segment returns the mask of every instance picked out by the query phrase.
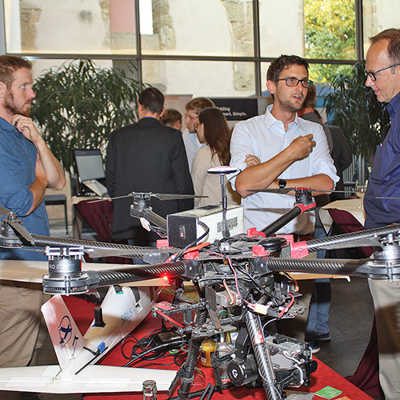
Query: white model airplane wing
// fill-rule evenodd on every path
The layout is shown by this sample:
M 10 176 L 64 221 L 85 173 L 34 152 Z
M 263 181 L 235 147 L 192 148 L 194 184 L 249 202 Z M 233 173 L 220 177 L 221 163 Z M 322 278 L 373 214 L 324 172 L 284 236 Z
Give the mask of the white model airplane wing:
M 167 390 L 177 371 L 118 367 L 92 365 L 102 357 L 118 343 L 122 338 L 126 336 L 145 318 L 152 308 L 152 289 L 147 287 L 142 288 L 110 287 L 101 305 L 103 326 L 95 325 L 95 319 L 83 337 L 71 314 L 60 295 L 54 296 L 41 307 L 60 366 L 47 366 L 0 368 L 0 390 L 43 392 L 54 393 L 76 393 L 141 391 L 144 380 L 157 378 L 157 385 L 159 390 Z
M 49 393 L 89 393 L 112 392 L 125 392 L 142 391 L 142 387 L 143 381 L 150 379 L 157 380 L 157 391 L 164 391 L 168 389 L 176 374 L 175 370 L 167 370 L 136 368 L 125 368 L 119 367 L 91 365 L 86 368 L 77 375 L 59 376 L 60 370 L 60 366 L 45 366 L 2 368 L 0 370 L 0 390 Z
M 129 334 L 147 315 L 151 311 L 152 303 L 151 288 L 137 288 L 133 289 L 126 287 L 120 288 L 110 287 L 101 305 L 104 326 L 95 326 L 95 321 L 93 320 L 90 327 L 83 338 L 71 314 L 60 295 L 54 296 L 42 306 L 42 311 L 63 375 L 77 373 L 80 369 L 89 364 L 93 364 L 117 344 L 121 339 Z

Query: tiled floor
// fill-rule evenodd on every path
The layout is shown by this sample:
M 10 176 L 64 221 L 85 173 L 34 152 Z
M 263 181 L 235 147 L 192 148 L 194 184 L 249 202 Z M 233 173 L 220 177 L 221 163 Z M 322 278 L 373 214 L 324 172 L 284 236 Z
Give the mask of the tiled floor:
M 342 375 L 347 376 L 353 374 L 368 344 L 373 318 L 373 306 L 369 291 L 367 280 L 360 278 L 352 278 L 350 282 L 340 279 L 332 281 L 332 300 L 330 316 L 330 322 L 331 340 L 329 343 L 321 344 L 321 351 L 315 355 L 322 361 Z

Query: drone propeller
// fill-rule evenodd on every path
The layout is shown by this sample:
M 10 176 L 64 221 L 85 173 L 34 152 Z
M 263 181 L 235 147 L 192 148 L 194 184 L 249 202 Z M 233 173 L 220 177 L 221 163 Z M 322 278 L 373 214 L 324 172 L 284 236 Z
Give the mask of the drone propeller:
M 259 192 L 270 193 L 282 194 L 286 194 L 292 191 L 298 192 L 302 191 L 303 192 L 307 191 L 309 192 L 330 193 L 347 193 L 350 191 L 338 190 L 328 190 L 311 188 L 303 187 L 287 187 L 283 188 L 276 188 L 254 189 L 250 189 L 247 191 L 255 193 Z
M 44 253 L 46 247 L 76 248 L 80 248 L 92 258 L 115 256 L 124 257 L 142 257 L 146 255 L 159 254 L 161 250 L 149 247 L 142 247 L 113 243 L 99 242 L 91 240 L 87 240 L 64 238 L 55 238 L 34 234 L 29 232 L 16 217 L 12 212 L 1 206 L 0 207 L 0 213 L 8 216 L 2 220 L 2 228 L 0 232 L 0 247 L 17 248 L 24 246 L 25 242 L 34 247 L 42 247 Z M 170 248 L 161 251 L 171 253 L 177 252 L 177 249 Z
M 204 198 L 208 196 L 193 195 L 187 194 L 164 194 L 148 192 L 133 192 L 126 195 L 114 197 L 110 198 L 110 200 L 115 200 L 132 197 L 135 198 L 135 197 L 150 198 L 156 198 L 163 201 L 164 200 L 176 200 L 185 199 Z
M 4 216 L 8 216 L 11 212 L 11 211 L 4 207 L 0 205 L 0 217 Z
M 24 239 L 32 245 L 34 245 L 35 242 L 31 234 L 30 233 L 19 221 L 15 220 L 10 220 L 6 222 L 12 227 L 12 229 L 16 232 Z
M 15 232 L 27 242 L 31 245 L 34 245 L 34 240 L 29 231 L 22 225 L 20 220 L 18 220 L 16 215 L 10 210 L 0 205 L 0 217 L 7 216 L 3 219 L 2 224 L 1 235 L 6 237 L 10 237 L 11 241 L 15 244 L 19 241 L 16 241 L 16 237 L 13 235 L 10 236 L 10 230 L 7 225 Z M 17 247 L 21 247 L 19 246 L 23 243 L 17 245 Z M 12 244 L 10 247 L 14 247 Z

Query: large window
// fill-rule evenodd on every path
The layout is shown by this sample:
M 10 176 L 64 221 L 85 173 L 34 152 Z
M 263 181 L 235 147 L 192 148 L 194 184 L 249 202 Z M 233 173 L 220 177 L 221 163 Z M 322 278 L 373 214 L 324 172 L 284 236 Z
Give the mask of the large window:
M 143 60 L 143 81 L 149 83 L 158 88 L 165 93 L 172 94 L 195 94 L 195 96 L 231 97 L 250 96 L 255 94 L 254 64 L 250 62 L 208 61 L 183 61 L 161 60 Z
M 354 0 L 304 0 L 304 17 L 305 57 L 313 59 L 346 60 L 356 60 L 356 29 L 355 22 L 356 18 L 355 11 L 355 4 Z
M 7 51 L 11 53 L 17 53 L 37 55 L 44 54 L 83 54 L 87 55 L 98 54 L 136 54 L 136 46 L 135 2 L 131 0 L 111 0 L 107 1 L 81 0 L 56 1 L 51 0 L 4 0 L 4 5 Z
M 36 76 L 42 69 L 59 65 L 66 59 L 89 57 L 96 60 L 99 65 L 124 65 L 127 61 L 136 63 L 139 80 L 158 86 L 167 94 L 181 94 L 213 96 L 237 96 L 260 95 L 265 91 L 265 73 L 270 61 L 282 54 L 296 54 L 307 58 L 311 63 L 310 73 L 313 80 L 327 85 L 337 73 L 346 73 L 357 59 L 363 59 L 363 54 L 369 44 L 368 38 L 383 29 L 398 25 L 397 17 L 400 12 L 400 1 L 386 0 L 134 0 L 0 0 L 4 10 L 5 53 L 28 56 L 34 60 Z
M 363 17 L 364 39 L 364 51 L 366 52 L 370 44 L 369 39 L 371 37 L 385 29 L 392 28 L 399 28 L 400 1 L 386 0 L 363 0 Z
M 146 4 L 146 13 L 141 14 L 139 26 L 147 28 L 142 30 L 141 42 L 143 54 L 194 56 L 254 56 L 254 32 L 252 0 L 159 0 L 155 1 L 141 0 L 141 4 Z
M 259 21 L 260 43 L 260 57 L 278 57 L 282 54 L 291 54 L 304 55 L 304 32 L 303 9 L 303 0 L 282 0 L 278 1 L 264 0 L 259 0 Z

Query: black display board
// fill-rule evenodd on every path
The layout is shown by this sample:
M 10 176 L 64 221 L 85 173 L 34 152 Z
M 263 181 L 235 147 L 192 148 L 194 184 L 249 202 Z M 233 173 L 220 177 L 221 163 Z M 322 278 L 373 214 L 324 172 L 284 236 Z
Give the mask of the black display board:
M 251 98 L 211 98 L 211 99 L 224 115 L 228 121 L 239 121 L 247 119 L 258 115 L 258 100 L 255 96 Z

